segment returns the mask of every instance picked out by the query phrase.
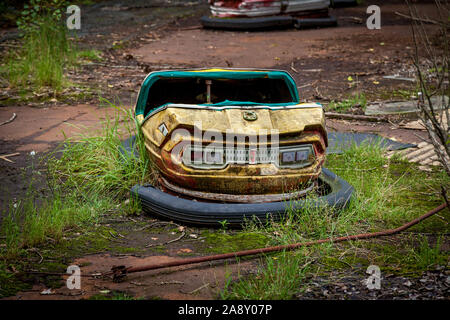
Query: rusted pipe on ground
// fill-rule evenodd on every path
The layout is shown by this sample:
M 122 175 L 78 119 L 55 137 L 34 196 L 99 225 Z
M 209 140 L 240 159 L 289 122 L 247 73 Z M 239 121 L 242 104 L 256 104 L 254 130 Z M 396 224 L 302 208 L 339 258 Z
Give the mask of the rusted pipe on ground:
M 423 215 L 397 228 L 371 233 L 360 234 L 335 238 L 330 238 L 306 242 L 255 249 L 241 251 L 224 254 L 220 254 L 186 259 L 182 259 L 164 263 L 154 264 L 134 267 L 118 266 L 114 266 L 111 270 L 114 280 L 119 280 L 126 276 L 126 274 L 177 266 L 192 264 L 210 261 L 221 260 L 232 258 L 261 254 L 286 250 L 293 250 L 302 247 L 330 242 L 331 243 L 335 243 L 353 240 L 367 239 L 399 233 L 417 224 L 447 207 L 447 203 L 444 203 Z

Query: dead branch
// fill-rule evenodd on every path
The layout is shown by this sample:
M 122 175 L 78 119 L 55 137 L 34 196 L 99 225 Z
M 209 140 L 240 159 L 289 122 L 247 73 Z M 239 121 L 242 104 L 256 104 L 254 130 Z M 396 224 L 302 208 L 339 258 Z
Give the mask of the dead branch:
M 15 162 L 9 159 L 8 158 L 8 157 L 17 156 L 21 153 L 14 153 L 12 154 L 1 155 L 0 158 L 1 159 L 11 163 L 13 163 Z
M 16 113 L 13 113 L 13 114 L 9 120 L 8 118 L 8 120 L 1 123 L 0 122 L 0 126 L 7 124 L 15 120 L 16 116 L 17 116 Z
M 448 19 L 448 5 L 446 0 L 444 6 L 441 0 L 435 0 L 435 6 L 440 18 L 436 21 L 426 18 L 420 16 L 416 7 L 410 4 L 408 0 L 406 2 L 410 11 L 412 39 L 414 47 L 414 53 L 412 57 L 413 64 L 416 70 L 416 75 L 420 88 L 418 104 L 418 115 L 423 123 L 440 162 L 450 176 L 450 143 L 449 106 L 445 99 L 445 95 L 448 91 L 449 77 L 449 39 L 447 35 L 447 31 L 450 26 Z M 441 44 L 441 49 L 434 46 L 426 29 L 424 23 L 433 23 L 439 26 L 438 35 L 439 39 L 437 42 Z M 442 100 L 443 110 L 438 110 L 431 100 L 432 97 L 439 94 L 442 96 Z
M 371 116 L 361 115 L 348 114 L 329 112 L 325 112 L 325 116 L 329 118 L 341 119 L 348 120 L 357 120 L 373 122 L 388 122 L 388 120 L 384 119 L 385 118 Z
M 393 12 L 397 15 L 414 21 L 426 23 L 438 25 L 440 25 L 443 23 L 441 22 L 427 18 L 420 18 L 413 16 L 406 15 L 396 11 L 397 12 Z
M 294 61 L 292 61 L 291 64 L 290 69 L 291 67 L 291 70 L 298 74 L 299 73 L 298 70 L 297 71 L 294 67 Z

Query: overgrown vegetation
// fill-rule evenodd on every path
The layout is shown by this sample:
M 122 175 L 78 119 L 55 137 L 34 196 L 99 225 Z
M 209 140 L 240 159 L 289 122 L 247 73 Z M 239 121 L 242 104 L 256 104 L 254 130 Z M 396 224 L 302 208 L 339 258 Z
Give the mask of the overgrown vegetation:
M 11 88 L 16 88 L 22 92 L 38 92 L 44 88 L 50 88 L 54 95 L 58 93 L 64 88 L 71 85 L 64 75 L 67 69 L 76 67 L 81 59 L 98 60 L 98 53 L 94 50 L 80 51 L 69 37 L 63 16 L 68 3 L 64 0 L 30 0 L 29 4 L 25 4 L 17 23 L 22 36 L 21 44 L 19 48 L 9 51 L 4 60 L 4 65 L 0 73 L 9 81 Z
M 450 180 L 445 171 L 437 169 L 430 173 L 417 170 L 417 166 L 396 157 L 388 159 L 384 156 L 384 151 L 375 144 L 352 148 L 341 155 L 328 155 L 326 166 L 353 185 L 355 189 L 354 198 L 348 209 L 336 214 L 331 210 L 320 211 L 312 207 L 302 212 L 289 211 L 285 219 L 279 222 L 271 222 L 264 225 L 249 223 L 244 231 L 258 233 L 269 238 L 272 245 L 280 245 L 382 230 L 396 227 L 420 215 L 441 203 L 440 185 L 450 186 Z M 402 241 L 392 244 L 378 244 L 378 240 L 348 242 L 339 245 L 325 244 L 269 256 L 262 259 L 258 275 L 244 277 L 232 282 L 230 276 L 220 297 L 227 299 L 290 299 L 307 288 L 311 277 L 321 272 L 335 270 L 350 265 L 361 264 L 367 266 L 371 264 L 379 265 L 382 271 L 401 272 L 419 272 L 435 265 L 447 265 L 449 254 L 441 251 L 441 244 L 449 230 L 448 224 L 449 212 L 445 211 L 440 217 L 434 217 L 414 227 L 403 235 Z M 426 239 L 416 234 L 425 230 L 442 236 L 435 245 L 430 245 Z
M 23 200 L 16 203 L 11 203 L 9 214 L 4 214 L 5 217 L 0 232 L 6 236 L 6 248 L 2 251 L 4 257 L 13 258 L 19 254 L 20 250 L 41 244 L 49 237 L 56 241 L 62 240 L 65 230 L 71 227 L 95 223 L 102 214 L 119 210 L 130 213 L 136 213 L 138 209 L 137 201 L 128 198 L 130 187 L 137 183 L 149 182 L 152 178 L 151 167 L 144 150 L 142 136 L 130 110 L 117 109 L 116 117 L 105 120 L 103 127 L 97 135 L 87 133 L 71 139 L 67 139 L 52 153 L 42 160 L 47 162 L 47 178 L 50 195 L 39 195 L 34 189 L 31 183 L 28 193 Z M 120 153 L 121 143 L 121 138 L 136 134 L 136 143 L 141 154 Z
M 341 112 L 345 112 L 352 108 L 356 108 L 355 107 L 363 109 L 366 107 L 367 101 L 364 93 L 358 93 L 348 98 L 341 101 L 332 101 L 328 104 L 327 109 L 330 111 Z

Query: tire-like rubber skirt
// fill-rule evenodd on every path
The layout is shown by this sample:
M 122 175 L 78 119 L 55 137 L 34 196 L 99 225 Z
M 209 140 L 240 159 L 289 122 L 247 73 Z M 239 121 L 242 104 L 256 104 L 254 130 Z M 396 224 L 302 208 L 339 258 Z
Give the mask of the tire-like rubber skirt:
M 354 190 L 348 183 L 324 167 L 319 178 L 330 187 L 331 191 L 328 195 L 310 199 L 310 198 L 288 201 L 261 203 L 226 203 L 195 201 L 179 197 L 162 191 L 156 187 L 147 185 L 145 186 L 135 185 L 131 190 L 131 195 L 140 200 L 142 207 L 145 212 L 155 214 L 164 218 L 192 225 L 212 226 L 219 227 L 220 225 L 219 221 L 227 220 L 227 225 L 235 227 L 241 225 L 247 220 L 251 220 L 255 218 L 263 223 L 270 219 L 276 221 L 281 218 L 290 210 L 299 214 L 304 210 L 308 208 L 314 208 L 318 209 L 331 207 L 335 210 L 340 210 L 345 208 L 349 203 Z
M 307 208 L 314 208 L 318 209 L 331 207 L 335 210 L 341 210 L 348 206 L 355 188 L 326 168 L 322 168 L 322 172 L 319 178 L 321 183 L 325 184 L 330 191 L 328 194 L 314 198 L 308 198 L 289 201 L 272 202 L 264 203 L 227 203 L 196 201 L 180 197 L 164 192 L 158 188 L 150 185 L 135 185 L 131 190 L 131 195 L 139 200 L 144 211 L 168 219 L 191 225 L 210 226 L 220 227 L 219 221 L 226 220 L 229 226 L 238 227 L 247 220 L 255 218 L 263 223 L 268 220 L 278 220 L 284 216 L 289 210 L 300 213 Z M 123 142 L 119 152 L 125 154 L 133 153 L 138 156 L 135 146 L 135 137 L 133 136 Z
M 333 0 L 331 6 L 333 8 L 338 8 L 353 7 L 358 5 L 357 0 Z
M 315 28 L 337 26 L 337 21 L 335 17 L 315 18 L 308 18 L 302 19 L 289 16 L 274 16 L 250 18 L 216 18 L 204 16 L 200 18 L 200 22 L 204 28 L 231 30 L 241 30 L 250 31 L 255 30 L 274 29 L 291 28 L 295 27 L 298 29 Z
M 319 28 L 333 27 L 337 26 L 337 20 L 335 17 L 329 16 L 331 17 L 321 18 L 311 18 L 299 19 L 295 19 L 294 27 L 298 29 L 302 29 Z

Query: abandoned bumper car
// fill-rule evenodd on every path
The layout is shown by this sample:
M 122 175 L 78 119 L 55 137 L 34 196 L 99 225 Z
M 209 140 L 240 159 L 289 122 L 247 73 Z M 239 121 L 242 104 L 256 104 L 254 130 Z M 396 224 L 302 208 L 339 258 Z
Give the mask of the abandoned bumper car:
M 131 191 L 140 201 L 144 210 L 172 220 L 199 225 L 216 225 L 225 220 L 230 225 L 239 225 L 246 219 L 279 219 L 290 209 L 299 212 L 306 206 L 330 206 L 340 209 L 348 204 L 353 191 L 350 185 L 322 166 L 328 142 L 322 105 L 315 103 L 299 103 L 299 96 L 295 82 L 287 72 L 272 70 L 201 69 L 203 70 L 161 71 L 150 73 L 143 82 L 135 108 L 135 116 L 140 123 L 145 142 L 146 151 L 160 175 L 157 185 L 134 186 Z M 134 139 L 130 138 L 124 142 L 122 152 L 135 152 Z
M 289 28 L 294 27 L 298 29 L 326 27 L 336 26 L 337 22 L 336 18 L 329 15 L 329 7 L 336 7 L 357 6 L 357 0 L 209 0 L 211 15 L 202 17 L 199 22 L 206 28 L 237 30 L 253 30 L 271 28 Z

